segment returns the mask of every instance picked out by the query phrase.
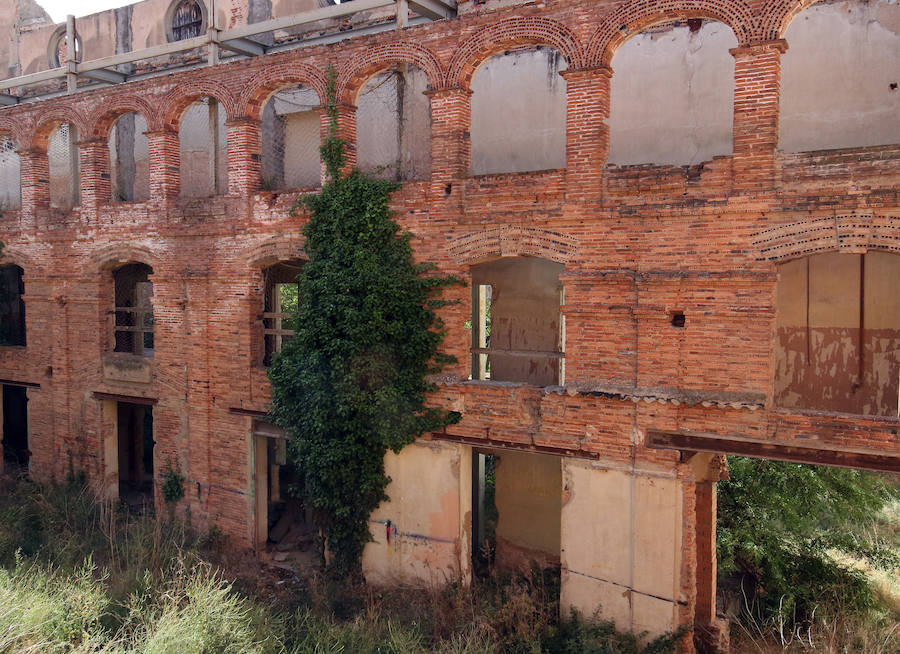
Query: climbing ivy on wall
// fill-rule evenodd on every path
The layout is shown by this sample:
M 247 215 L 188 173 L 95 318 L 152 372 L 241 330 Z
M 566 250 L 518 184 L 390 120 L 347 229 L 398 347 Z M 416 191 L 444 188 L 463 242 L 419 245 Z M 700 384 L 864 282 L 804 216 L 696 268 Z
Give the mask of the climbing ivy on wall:
M 410 234 L 401 232 L 388 206 L 390 193 L 399 186 L 355 170 L 344 172 L 346 143 L 338 137 L 334 70 L 330 69 L 326 109 L 331 120 L 328 135 L 320 149 L 327 175 L 321 193 L 305 196 L 298 204 L 307 207 L 312 215 L 304 231 L 308 261 L 300 277 L 295 333 L 268 370 L 272 388 L 271 419 L 290 434 L 289 457 L 302 478 L 302 487 L 293 490 L 306 499 L 327 542 L 331 569 L 341 577 L 360 576 L 362 550 L 371 537 L 368 526 L 369 515 L 387 497 L 384 458 L 388 450 L 398 452 L 420 435 L 459 421 L 459 414 L 425 406 L 426 394 L 433 388 L 426 378 L 454 359 L 437 351 L 445 333 L 435 310 L 447 303 L 438 297 L 442 288 L 460 282 L 457 278 L 431 275 L 429 266 L 413 263 Z

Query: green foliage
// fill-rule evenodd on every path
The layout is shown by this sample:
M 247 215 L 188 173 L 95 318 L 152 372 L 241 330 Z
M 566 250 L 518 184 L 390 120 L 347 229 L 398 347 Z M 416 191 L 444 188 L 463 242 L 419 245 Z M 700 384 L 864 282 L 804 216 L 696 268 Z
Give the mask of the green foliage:
M 176 471 L 170 460 L 167 469 L 164 475 L 163 483 L 161 487 L 162 496 L 167 504 L 173 505 L 180 501 L 184 496 L 184 483 L 185 479 L 183 475 Z
M 413 262 L 409 233 L 400 233 L 387 202 L 396 185 L 355 171 L 343 173 L 345 144 L 336 135 L 337 120 L 333 69 L 329 74 L 328 112 L 332 119 L 330 133 L 321 149 L 328 177 L 321 192 L 302 199 L 312 216 L 304 231 L 308 260 L 301 274 L 294 335 L 268 369 L 273 391 L 271 419 L 291 434 L 290 458 L 304 479 L 301 491 L 312 508 L 333 556 L 332 569 L 341 576 L 359 574 L 362 549 L 370 539 L 368 516 L 387 496 L 383 459 L 388 449 L 397 452 L 423 433 L 436 430 L 459 419 L 459 415 L 425 406 L 426 394 L 433 388 L 425 379 L 452 359 L 437 352 L 444 333 L 434 310 L 446 303 L 436 297 L 442 288 L 458 282 L 453 278 L 425 275 L 430 268 Z
M 721 584 L 725 588 L 738 582 L 747 601 L 748 619 L 761 623 L 774 619 L 779 624 L 807 624 L 817 609 L 825 605 L 864 612 L 873 606 L 874 595 L 863 574 L 836 561 L 835 553 L 843 553 L 876 565 L 899 569 L 900 560 L 890 549 L 873 544 L 866 531 L 877 514 L 898 491 L 880 475 L 867 472 L 734 457 L 729 457 L 730 480 L 719 484 L 718 509 L 718 561 Z

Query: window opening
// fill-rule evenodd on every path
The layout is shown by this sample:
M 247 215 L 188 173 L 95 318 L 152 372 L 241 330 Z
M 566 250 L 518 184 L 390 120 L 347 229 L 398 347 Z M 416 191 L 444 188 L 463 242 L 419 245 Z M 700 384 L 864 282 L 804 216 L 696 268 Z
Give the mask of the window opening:
M 204 21 L 203 10 L 195 0 L 183 0 L 176 6 L 172 15 L 171 32 L 172 37 L 170 41 L 179 41 L 201 36 L 203 33 Z
M 68 123 L 63 123 L 53 132 L 48 145 L 48 162 L 50 178 L 49 182 L 51 207 L 68 210 L 79 204 L 79 150 L 77 146 L 77 131 L 74 126 Z
M 321 122 L 318 110 L 320 101 L 315 91 L 306 85 L 300 85 L 294 88 L 283 89 L 272 96 L 263 110 L 261 128 L 261 157 L 260 188 L 265 191 L 277 191 L 291 189 L 311 189 L 321 185 L 321 164 L 319 155 Z
M 299 286 L 298 277 L 302 271 L 303 261 L 293 260 L 286 262 L 281 262 L 264 269 L 265 296 L 264 298 L 263 331 L 265 343 L 264 366 L 271 365 L 274 354 L 280 352 L 294 334 L 296 328 L 295 315 L 299 307 Z
M 26 346 L 26 331 L 23 272 L 21 267 L 13 265 L 0 267 L 0 345 L 13 346 Z
M 141 511 L 153 506 L 154 452 L 153 422 L 152 407 L 148 406 L 119 402 L 117 406 L 117 429 L 118 451 L 119 493 L 120 500 L 132 510 Z
M 152 357 L 154 345 L 154 320 L 151 300 L 153 292 L 152 284 L 148 279 L 153 270 L 145 264 L 136 263 L 126 265 L 114 271 L 115 299 L 115 340 L 114 351 Z
M 149 143 L 146 135 L 147 127 L 145 118 L 140 113 L 130 112 L 119 118 L 114 125 L 109 135 L 109 152 L 111 168 L 111 198 L 113 202 L 139 202 L 149 200 Z
M 181 196 L 185 198 L 198 198 L 227 193 L 228 186 L 226 113 L 214 98 L 204 98 L 188 108 L 182 120 L 179 132 Z
M 21 209 L 21 169 L 20 158 L 16 150 L 13 140 L 7 136 L 0 136 L 0 212 Z
M 12 385 L 2 385 L 2 392 L 3 427 L 2 442 L 3 462 L 5 470 L 16 469 L 27 469 L 30 455 L 28 444 L 27 395 L 26 388 Z

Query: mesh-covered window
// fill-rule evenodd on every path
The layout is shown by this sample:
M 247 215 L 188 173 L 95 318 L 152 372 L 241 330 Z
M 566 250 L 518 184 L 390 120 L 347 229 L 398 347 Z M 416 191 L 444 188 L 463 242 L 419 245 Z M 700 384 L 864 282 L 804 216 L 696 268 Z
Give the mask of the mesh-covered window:
M 145 201 L 149 199 L 149 148 L 146 134 L 147 126 L 145 118 L 138 113 L 132 112 L 121 116 L 112 128 L 109 138 L 109 150 L 111 174 L 111 196 L 113 202 L 124 202 Z
M 13 346 L 26 346 L 25 304 L 22 297 L 24 294 L 23 269 L 15 265 L 0 266 L 0 345 Z
M 261 189 L 268 190 L 303 189 L 319 187 L 321 179 L 321 167 L 319 151 L 320 141 L 320 116 L 316 109 L 320 103 L 318 96 L 314 90 L 303 84 L 295 88 L 284 89 L 271 97 L 263 112 L 261 130 Z
M 152 298 L 153 291 L 149 276 L 152 272 L 151 268 L 145 264 L 136 263 L 123 266 L 113 272 L 115 292 L 115 338 L 114 351 L 152 357 L 154 345 Z
M 180 165 L 181 196 L 188 198 L 206 197 L 226 193 L 228 186 L 226 112 L 214 98 L 205 98 L 188 108 L 182 120 L 179 133 L 181 166 Z
M 430 100 L 424 93 L 428 88 L 427 74 L 414 66 L 400 65 L 394 69 L 375 76 L 364 87 L 357 101 L 357 150 L 358 164 L 361 169 L 395 180 L 416 180 L 427 179 L 430 175 L 431 153 L 431 127 Z
M 292 260 L 275 264 L 263 270 L 265 288 L 263 322 L 264 343 L 264 365 L 271 365 L 273 355 L 282 349 L 284 345 L 293 335 L 296 328 L 294 317 L 298 309 L 299 301 L 298 277 L 302 270 L 303 262 L 298 260 Z
M 78 181 L 79 167 L 77 140 L 77 132 L 74 126 L 68 123 L 63 123 L 55 130 L 50 139 L 48 147 L 50 198 L 50 203 L 52 207 L 67 209 L 71 208 L 79 203 L 79 185 Z
M 21 174 L 20 159 L 12 139 L 6 136 L 0 136 L 0 212 L 7 210 L 15 210 L 21 208 Z
M 481 66 L 473 78 L 471 105 L 471 174 L 489 174 L 565 168 L 566 133 L 566 83 L 559 73 L 566 67 L 565 61 L 557 51 L 545 47 L 512 52 L 492 57 Z

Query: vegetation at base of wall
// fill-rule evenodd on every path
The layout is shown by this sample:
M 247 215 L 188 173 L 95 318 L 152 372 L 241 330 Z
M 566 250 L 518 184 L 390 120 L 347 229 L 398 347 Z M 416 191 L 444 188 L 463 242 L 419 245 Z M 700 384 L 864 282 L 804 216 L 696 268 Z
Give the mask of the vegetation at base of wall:
M 302 580 L 292 574 L 260 568 L 256 560 L 222 556 L 219 537 L 199 536 L 183 525 L 93 502 L 89 491 L 79 479 L 46 488 L 0 476 L 0 652 L 7 654 L 45 653 L 92 654 L 311 654 L 349 652 L 356 654 L 542 654 L 663 654 L 675 651 L 676 634 L 653 640 L 615 631 L 613 624 L 574 616 L 564 623 L 559 620 L 559 575 L 537 571 L 523 576 L 490 575 L 468 589 L 455 584 L 439 589 L 395 589 L 379 591 L 314 575 Z
M 172 505 L 177 504 L 184 496 L 184 484 L 185 478 L 174 467 L 170 460 L 163 477 L 163 482 L 161 486 L 161 492 L 164 500 L 167 504 Z
M 814 632 L 831 629 L 841 620 L 849 632 L 863 624 L 870 634 L 881 633 L 900 648 L 900 632 L 890 635 L 890 626 L 900 624 L 900 588 L 886 589 L 878 583 L 879 573 L 886 578 L 900 579 L 900 478 L 868 472 L 735 457 L 729 457 L 730 480 L 718 483 L 718 558 L 720 591 L 740 607 L 737 613 L 744 629 L 758 637 L 773 633 L 780 640 L 801 642 L 802 633 L 812 642 Z
M 388 205 L 395 184 L 357 171 L 344 172 L 345 143 L 338 137 L 334 71 L 330 69 L 327 108 L 332 123 L 321 149 L 327 179 L 320 193 L 302 198 L 312 217 L 303 231 L 307 258 L 299 282 L 299 298 L 294 335 L 275 358 L 268 372 L 272 387 L 271 420 L 290 434 L 289 458 L 303 480 L 290 490 L 305 499 L 327 541 L 331 569 L 340 576 L 360 576 L 362 549 L 371 539 L 367 521 L 374 508 L 388 499 L 385 490 L 390 480 L 384 472 L 384 457 L 389 450 L 398 452 L 418 436 L 459 420 L 459 414 L 425 406 L 426 394 L 434 388 L 425 379 L 453 359 L 437 351 L 445 333 L 435 311 L 446 303 L 437 297 L 444 287 L 457 283 L 457 279 L 429 274 L 429 266 L 414 263 L 409 233 L 401 233 Z

